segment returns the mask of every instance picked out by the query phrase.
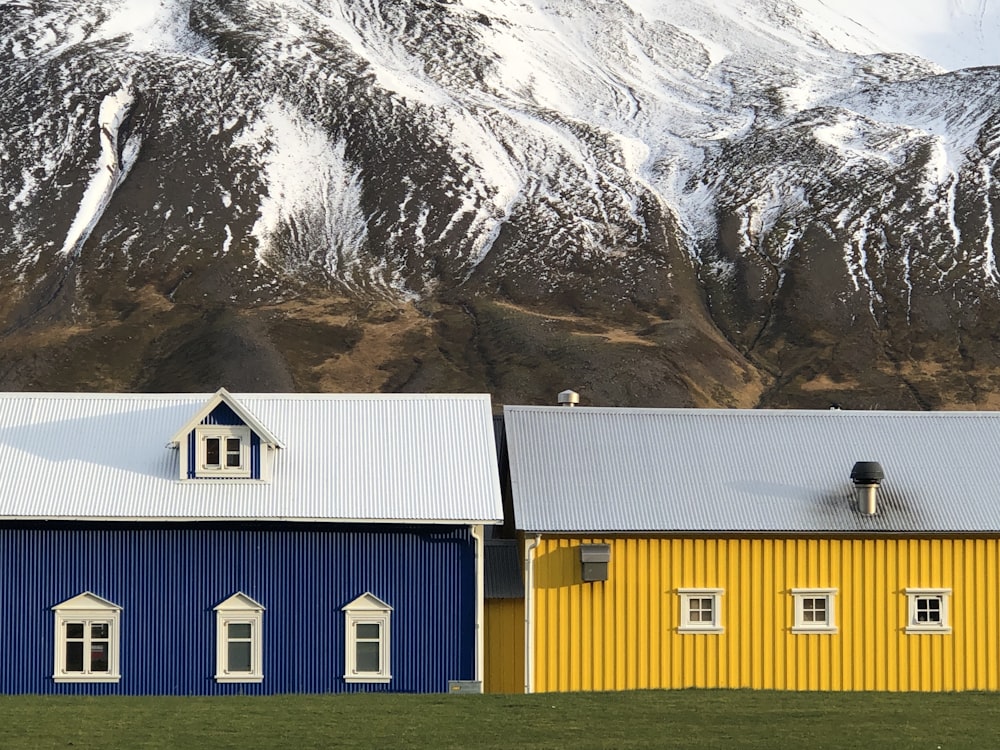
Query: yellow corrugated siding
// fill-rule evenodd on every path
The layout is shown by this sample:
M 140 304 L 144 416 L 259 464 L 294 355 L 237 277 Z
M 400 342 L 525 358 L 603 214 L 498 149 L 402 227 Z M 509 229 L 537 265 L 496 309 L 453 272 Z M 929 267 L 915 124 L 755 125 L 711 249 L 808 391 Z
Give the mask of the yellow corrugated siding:
M 525 628 L 523 599 L 486 599 L 484 610 L 484 693 L 524 693 L 524 638 Z
M 1000 602 L 1000 545 L 996 539 L 826 539 L 594 538 L 544 538 L 534 556 L 534 690 L 551 691 L 708 687 L 808 690 L 1000 690 Z M 906 634 L 907 588 L 950 588 L 949 613 L 950 634 Z M 791 588 L 835 588 L 835 633 L 793 634 L 794 605 Z M 721 588 L 721 634 L 680 633 L 680 588 Z M 582 583 L 577 545 L 592 542 L 612 545 L 608 582 Z

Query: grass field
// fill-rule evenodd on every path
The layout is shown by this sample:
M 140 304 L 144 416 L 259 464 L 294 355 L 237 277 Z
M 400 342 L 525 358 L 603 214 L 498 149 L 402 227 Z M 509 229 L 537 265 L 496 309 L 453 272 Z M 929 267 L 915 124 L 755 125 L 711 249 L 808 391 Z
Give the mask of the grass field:
M 187 698 L 0 696 L 0 748 L 310 748 L 677 748 L 923 748 L 947 750 L 1000 747 L 1000 694 L 800 693 L 749 691 L 687 690 L 517 696 L 477 695 L 353 695 Z

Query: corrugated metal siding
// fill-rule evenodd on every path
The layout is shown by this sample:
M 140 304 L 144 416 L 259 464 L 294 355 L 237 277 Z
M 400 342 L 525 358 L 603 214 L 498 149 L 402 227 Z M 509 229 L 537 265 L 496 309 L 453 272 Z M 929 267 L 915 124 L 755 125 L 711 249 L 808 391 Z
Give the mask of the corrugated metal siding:
M 0 693 L 156 694 L 204 694 L 377 691 L 446 692 L 449 680 L 475 678 L 474 620 L 475 612 L 474 550 L 469 528 L 383 527 L 370 531 L 355 527 L 292 526 L 239 528 L 127 526 L 109 528 L 40 524 L 0 529 L 0 623 L 10 642 L 0 653 Z M 115 684 L 53 684 L 53 605 L 89 590 L 121 607 L 121 683 Z M 264 681 L 260 684 L 216 684 L 214 680 L 216 647 L 214 606 L 239 590 L 265 606 L 263 625 Z M 367 591 L 392 605 L 390 685 L 350 685 L 343 682 L 345 634 L 342 606 Z
M 1000 689 L 1000 540 L 991 539 L 790 539 L 586 537 L 543 539 L 535 561 L 535 689 L 539 691 L 602 690 L 705 687 L 798 690 L 844 690 L 935 691 Z M 906 634 L 907 587 L 951 588 L 950 611 L 951 634 Z M 792 587 L 836 587 L 836 634 L 794 634 Z M 722 587 L 722 634 L 679 634 L 680 602 L 678 587 Z M 613 545 L 608 582 L 581 583 L 576 545 L 589 541 Z
M 999 413 L 800 411 L 505 407 L 505 416 L 516 527 L 525 531 L 582 533 L 612 531 L 932 532 L 1000 532 L 1000 506 L 995 499 L 1000 482 L 1000 464 L 995 454 L 1000 441 Z M 879 492 L 879 512 L 872 518 L 859 513 L 850 471 L 858 460 L 879 461 L 887 474 Z
M 490 599 L 485 602 L 484 627 L 485 657 L 484 655 L 484 693 L 524 693 L 524 599 L 507 599 Z
M 276 452 L 271 482 L 179 482 L 178 451 L 164 446 L 208 401 L 212 395 L 108 394 L 0 394 L 0 460 L 6 480 L 0 485 L 0 516 L 30 518 L 311 519 L 491 523 L 503 520 L 489 396 L 481 395 L 426 395 L 234 394 L 240 405 L 281 438 L 285 448 Z
M 524 586 L 520 547 L 518 540 L 488 540 L 485 545 L 485 598 L 524 598 Z
M 201 422 L 202 424 L 211 425 L 238 426 L 246 424 L 233 410 L 227 403 L 219 403 Z

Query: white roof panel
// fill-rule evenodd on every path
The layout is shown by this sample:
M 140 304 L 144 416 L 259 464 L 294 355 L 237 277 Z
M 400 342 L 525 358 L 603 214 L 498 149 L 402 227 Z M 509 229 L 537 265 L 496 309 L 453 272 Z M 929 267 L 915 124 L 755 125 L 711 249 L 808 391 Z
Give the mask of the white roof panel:
M 497 523 L 502 517 L 490 400 L 487 395 L 309 394 L 231 394 L 241 405 L 282 442 L 283 449 L 276 452 L 271 480 L 179 480 L 179 451 L 167 445 L 214 394 L 94 394 L 0 393 L 0 464 L 5 478 L 0 484 L 0 517 L 32 518 L 217 520 L 222 519 L 262 520 Z
M 520 530 L 542 532 L 683 532 L 1000 533 L 1000 412 L 873 412 L 851 411 L 652 409 L 513 406 L 504 409 L 516 527 Z M 857 491 L 849 476 L 856 461 L 878 461 L 884 469 L 876 516 L 865 516 L 858 510 Z

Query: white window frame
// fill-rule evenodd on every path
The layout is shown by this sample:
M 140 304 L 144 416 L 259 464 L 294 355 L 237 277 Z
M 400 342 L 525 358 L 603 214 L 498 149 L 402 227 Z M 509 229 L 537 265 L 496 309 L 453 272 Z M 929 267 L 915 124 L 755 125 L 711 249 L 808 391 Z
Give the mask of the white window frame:
M 250 458 L 251 432 L 250 427 L 243 425 L 199 425 L 195 431 L 195 476 L 200 477 L 218 477 L 251 478 L 251 456 Z M 236 467 L 227 466 L 226 440 L 233 438 L 240 439 L 240 465 Z M 219 464 L 207 464 L 207 442 L 210 438 L 220 440 L 219 451 Z
M 118 683 L 121 678 L 119 662 L 120 646 L 120 621 L 121 607 L 89 592 L 85 592 L 52 607 L 55 623 L 53 681 L 59 683 L 92 683 L 99 682 Z M 91 625 L 108 624 L 108 670 L 96 672 L 91 669 L 91 651 L 89 647 L 92 637 Z M 82 623 L 84 632 L 83 641 L 83 671 L 69 671 L 66 662 L 67 645 L 70 641 L 66 634 L 66 626 L 71 623 Z
M 348 683 L 389 683 L 391 679 L 391 619 L 392 607 L 370 593 L 366 592 L 342 608 L 345 614 L 345 667 L 344 680 Z M 357 646 L 360 641 L 357 636 L 357 625 L 379 625 L 379 665 L 377 670 L 360 672 L 357 663 Z
M 722 597 L 724 590 L 720 588 L 681 588 L 676 590 L 680 598 L 680 624 L 677 632 L 700 633 L 722 633 L 724 629 L 722 625 Z M 690 618 L 690 606 L 693 599 L 712 599 L 712 620 L 707 622 L 699 620 L 694 622 Z
M 216 613 L 216 672 L 214 678 L 219 683 L 261 683 L 264 678 L 262 667 L 263 641 L 263 614 L 266 608 L 241 592 L 237 592 L 214 608 Z M 234 671 L 229 669 L 229 628 L 230 624 L 248 624 L 250 628 L 250 671 Z
M 903 590 L 907 597 L 907 624 L 904 632 L 915 634 L 948 634 L 952 632 L 949 619 L 950 601 L 952 589 L 948 588 L 907 588 Z M 919 603 L 920 599 L 937 599 L 940 603 L 940 622 L 934 623 L 918 622 Z
M 794 603 L 794 624 L 792 628 L 792 633 L 837 633 L 838 629 L 836 625 L 835 612 L 835 597 L 837 593 L 837 588 L 794 588 L 790 590 Z M 806 619 L 805 604 L 806 599 L 824 599 L 826 603 L 826 614 L 827 618 L 825 622 L 810 621 Z

